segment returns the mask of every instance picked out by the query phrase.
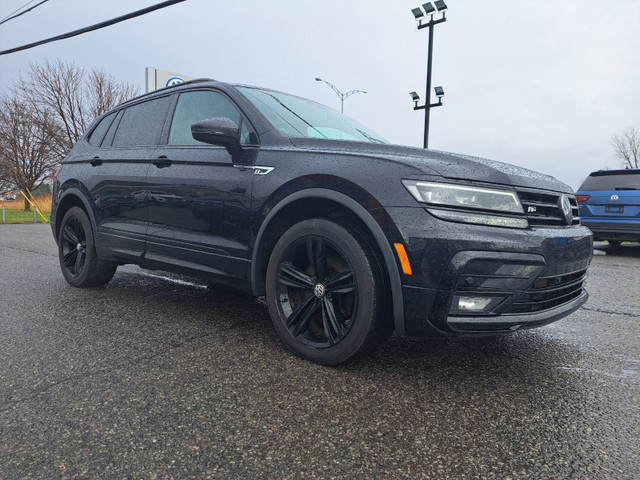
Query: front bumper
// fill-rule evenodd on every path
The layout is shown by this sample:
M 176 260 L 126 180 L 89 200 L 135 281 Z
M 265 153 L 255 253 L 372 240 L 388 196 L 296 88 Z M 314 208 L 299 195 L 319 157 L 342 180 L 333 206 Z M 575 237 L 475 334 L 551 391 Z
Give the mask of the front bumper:
M 588 298 L 584 286 L 592 253 L 592 233 L 583 226 L 511 229 L 446 222 L 435 218 L 421 208 L 389 208 L 388 211 L 403 238 L 413 270 L 412 275 L 403 275 L 404 333 L 410 336 L 444 336 L 496 334 L 543 325 L 559 319 L 578 309 Z M 467 300 L 479 297 L 487 300 L 487 307 L 479 310 L 466 310 Z

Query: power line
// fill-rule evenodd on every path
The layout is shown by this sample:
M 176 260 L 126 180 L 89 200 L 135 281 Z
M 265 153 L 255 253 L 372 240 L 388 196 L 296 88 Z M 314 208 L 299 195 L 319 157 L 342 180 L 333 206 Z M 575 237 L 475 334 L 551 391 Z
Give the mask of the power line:
M 97 24 L 43 40 L 29 44 L 7 50 L 0 51 L 0 55 L 4 55 L 32 48 L 37 46 L 56 41 L 69 38 L 100 29 L 116 24 L 129 19 L 144 15 L 153 11 L 158 10 L 184 1 L 186 0 L 169 0 L 119 17 L 117 17 Z
M 11 16 L 15 13 L 21 10 L 30 4 L 36 1 L 37 0 L 30 0 L 25 4 L 20 7 L 2 19 L 3 20 L 4 20 Z
M 0 21 L 0 25 L 18 17 L 22 15 L 31 11 L 49 0 L 42 0 L 41 2 L 26 10 L 19 13 L 15 15 L 11 16 Z M 34 1 L 36 0 L 31 0 Z M 21 7 L 22 8 L 25 6 Z

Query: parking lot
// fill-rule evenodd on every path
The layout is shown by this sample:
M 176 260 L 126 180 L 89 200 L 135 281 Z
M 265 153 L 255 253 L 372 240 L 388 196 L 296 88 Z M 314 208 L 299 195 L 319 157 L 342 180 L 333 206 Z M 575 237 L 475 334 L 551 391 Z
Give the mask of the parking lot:
M 599 242 L 587 282 L 591 298 L 584 308 L 556 324 L 495 339 L 447 340 L 408 340 L 394 337 L 375 355 L 345 367 L 329 368 L 311 364 L 290 354 L 275 337 L 265 305 L 250 297 L 211 291 L 197 284 L 132 267 L 123 267 L 105 288 L 82 290 L 67 286 L 59 270 L 55 245 L 48 225 L 0 225 L 0 479 L 29 478 L 315 478 L 376 479 L 381 478 L 486 479 L 640 479 L 640 327 L 640 245 L 615 249 Z

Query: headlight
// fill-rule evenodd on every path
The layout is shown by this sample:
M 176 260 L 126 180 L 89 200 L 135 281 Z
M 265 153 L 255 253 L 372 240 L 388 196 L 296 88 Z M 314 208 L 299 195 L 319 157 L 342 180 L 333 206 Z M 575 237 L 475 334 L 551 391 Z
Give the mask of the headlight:
M 409 180 L 402 180 L 407 189 L 418 202 L 425 203 L 428 211 L 434 215 L 445 220 L 469 223 L 518 228 L 528 228 L 527 218 L 520 217 L 524 212 L 522 205 L 516 193 L 511 191 L 461 185 Z M 491 211 L 499 214 L 492 216 Z M 445 208 L 428 208 L 432 206 Z M 477 211 L 482 210 L 487 213 L 481 213 Z

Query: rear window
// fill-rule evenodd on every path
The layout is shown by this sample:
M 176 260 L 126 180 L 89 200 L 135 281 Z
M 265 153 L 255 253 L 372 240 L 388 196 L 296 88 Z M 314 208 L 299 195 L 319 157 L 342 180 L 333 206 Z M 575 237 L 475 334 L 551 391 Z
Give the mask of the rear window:
M 166 96 L 139 104 L 127 107 L 118 126 L 112 145 L 115 146 L 144 146 L 157 145 L 160 141 L 161 135 L 170 103 L 170 97 Z
M 626 171 L 612 171 L 594 172 L 586 179 L 579 189 L 581 191 L 623 190 L 640 190 L 640 170 L 636 171 Z

